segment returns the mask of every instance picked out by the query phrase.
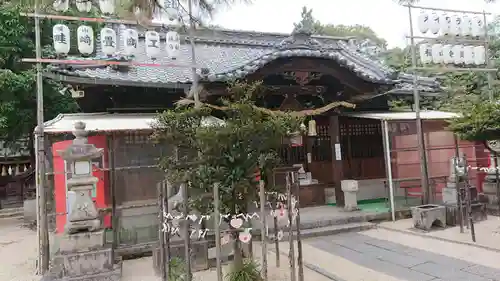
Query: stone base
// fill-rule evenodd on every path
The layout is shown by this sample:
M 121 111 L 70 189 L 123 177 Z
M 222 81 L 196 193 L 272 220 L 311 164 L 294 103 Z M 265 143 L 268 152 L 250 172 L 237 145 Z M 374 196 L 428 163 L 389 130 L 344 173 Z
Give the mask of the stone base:
M 59 252 L 62 254 L 67 253 L 96 250 L 103 249 L 106 239 L 104 230 L 98 230 L 100 231 L 88 232 L 84 232 L 72 234 L 63 234 L 60 240 L 60 245 Z
M 424 230 L 429 231 L 433 225 L 437 225 L 441 227 L 446 227 L 446 210 L 445 206 L 433 205 L 432 203 L 427 205 L 423 205 L 414 207 L 411 208 L 414 227 L 420 229 Z
M 192 241 L 190 246 L 192 254 L 191 257 L 191 267 L 193 272 L 205 270 L 209 268 L 208 253 L 208 240 L 201 240 L 199 241 Z M 172 241 L 170 245 L 170 254 L 171 258 L 178 258 L 185 261 L 184 246 L 182 239 L 176 241 Z M 160 275 L 160 264 L 161 260 L 160 251 L 160 247 L 156 246 L 153 250 L 153 267 L 156 274 Z
M 62 272 L 64 277 L 73 277 L 97 274 L 99 273 L 113 270 L 113 253 L 111 248 L 106 248 L 102 249 L 84 252 L 68 253 L 60 255 L 56 255 L 53 262 L 62 266 Z

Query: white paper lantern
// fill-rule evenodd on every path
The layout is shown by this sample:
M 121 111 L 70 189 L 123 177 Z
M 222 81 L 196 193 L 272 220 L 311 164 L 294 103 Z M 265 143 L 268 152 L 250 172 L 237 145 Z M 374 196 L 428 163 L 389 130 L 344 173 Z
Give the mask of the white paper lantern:
M 432 13 L 430 17 L 430 23 L 429 30 L 434 34 L 438 34 L 440 30 L 441 25 L 440 24 L 440 18 L 436 13 Z
M 464 62 L 464 49 L 463 45 L 454 45 L 452 48 L 453 57 L 454 61 L 454 64 L 463 64 Z
M 460 25 L 461 33 L 459 33 L 463 36 L 470 36 L 472 31 L 472 22 L 471 18 L 466 15 L 462 17 L 461 26 Z
M 485 33 L 483 21 L 482 19 L 478 17 L 474 17 L 472 20 L 472 26 L 471 35 L 475 37 L 478 37 L 484 35 Z
M 429 15 L 425 12 L 423 11 L 419 14 L 418 19 L 418 28 L 421 33 L 424 34 L 428 32 L 430 27 L 430 20 Z
M 102 28 L 100 34 L 101 50 L 105 55 L 112 56 L 116 52 L 117 46 L 117 38 L 116 33 L 113 29 L 109 28 Z
M 434 44 L 433 46 L 432 44 L 432 49 L 431 54 L 432 52 L 432 59 L 433 63 L 437 63 L 436 64 L 444 62 L 443 61 L 443 49 L 442 51 L 443 46 L 440 44 Z
M 180 37 L 178 33 L 174 31 L 168 31 L 166 35 L 166 41 L 167 45 L 166 48 L 168 56 L 172 59 L 176 59 L 179 55 L 180 51 Z
M 420 59 L 423 65 L 424 64 L 428 64 L 432 62 L 432 50 L 430 45 L 428 44 L 422 44 L 419 46 L 420 54 Z
M 463 51 L 464 49 L 464 63 L 468 65 L 470 64 L 474 64 L 474 47 L 472 46 L 464 46 Z
M 61 24 L 57 24 L 53 26 L 53 43 L 56 54 L 65 54 L 69 53 L 71 44 L 70 39 L 70 31 L 68 27 L 68 26 Z
M 160 52 L 160 36 L 158 32 L 154 31 L 147 31 L 145 35 L 146 49 L 146 53 L 148 57 L 152 59 L 156 59 L 158 56 Z
M 124 53 L 128 56 L 135 55 L 137 50 L 137 45 L 139 40 L 138 37 L 138 33 L 136 30 L 132 29 L 125 29 L 123 33 Z
M 474 64 L 477 65 L 481 65 L 485 64 L 486 58 L 485 46 L 476 46 L 473 48 L 474 56 Z
M 461 33 L 462 19 L 460 16 L 454 15 L 452 17 L 451 27 L 451 31 L 450 34 L 455 35 L 460 35 Z
M 452 50 L 453 45 L 446 44 L 448 45 L 444 45 L 442 49 L 443 57 L 443 63 L 448 64 L 452 64 L 454 61 Z
M 443 14 L 440 19 L 441 31 L 443 35 L 447 35 L 450 34 L 451 30 L 452 20 L 451 16 L 447 15 L 448 14 Z
M 90 11 L 92 7 L 92 1 L 90 0 L 76 0 L 76 6 L 78 11 L 83 12 L 90 12 Z
M 94 49 L 94 35 L 93 30 L 91 26 L 87 26 L 83 25 L 78 27 L 77 31 L 77 35 L 78 49 L 81 54 L 85 55 L 89 55 L 93 53 Z
M 69 0 L 56 0 L 53 2 L 53 6 L 54 10 L 59 11 L 61 12 L 66 11 L 69 9 Z
M 102 13 L 107 14 L 113 14 L 115 10 L 115 1 L 113 0 L 99 0 L 99 7 Z

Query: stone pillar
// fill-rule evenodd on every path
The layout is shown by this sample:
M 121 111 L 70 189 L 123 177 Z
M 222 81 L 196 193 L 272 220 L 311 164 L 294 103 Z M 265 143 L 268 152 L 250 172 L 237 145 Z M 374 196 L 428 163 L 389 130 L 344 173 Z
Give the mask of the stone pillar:
M 341 188 L 344 194 L 344 198 L 345 202 L 344 209 L 348 211 L 352 211 L 359 210 L 357 206 L 357 193 L 359 189 L 358 186 L 358 181 L 354 180 L 342 180 L 341 183 Z
M 75 122 L 73 133 L 75 137 L 72 144 L 66 149 L 58 152 L 67 164 L 69 176 L 66 183 L 69 190 L 75 192 L 75 199 L 71 206 L 67 224 L 65 226 L 65 232 L 60 238 L 60 247 L 53 260 L 53 266 L 44 280 L 99 281 L 117 281 L 121 279 L 121 260 L 115 260 L 112 248 L 105 243 L 105 232 L 101 227 L 101 222 L 98 211 L 91 197 L 92 190 L 99 179 L 93 176 L 92 165 L 92 159 L 102 157 L 103 151 L 88 143 L 84 122 Z

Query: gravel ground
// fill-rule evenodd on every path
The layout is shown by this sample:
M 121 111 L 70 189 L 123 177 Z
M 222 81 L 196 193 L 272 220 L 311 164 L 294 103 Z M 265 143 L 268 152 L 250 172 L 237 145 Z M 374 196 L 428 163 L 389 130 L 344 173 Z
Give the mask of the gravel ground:
M 36 275 L 37 243 L 36 232 L 23 226 L 23 222 L 20 219 L 9 218 L 0 220 L 0 281 L 39 281 L 41 277 Z M 128 260 L 123 263 L 123 281 L 159 281 L 160 279 L 153 274 L 153 263 L 150 257 L 133 260 Z M 290 272 L 288 268 L 288 260 L 286 256 L 281 255 L 281 267 L 277 268 L 274 263 L 275 255 L 272 251 L 268 251 L 268 259 L 269 263 L 268 270 L 269 281 L 290 281 Z M 218 281 L 215 269 L 206 271 L 198 272 L 194 273 L 194 281 Z M 318 281 L 329 281 L 329 279 L 304 267 L 305 280 Z M 254 253 L 258 257 L 261 251 L 259 245 L 255 243 Z M 228 271 L 228 266 L 225 266 L 224 272 Z

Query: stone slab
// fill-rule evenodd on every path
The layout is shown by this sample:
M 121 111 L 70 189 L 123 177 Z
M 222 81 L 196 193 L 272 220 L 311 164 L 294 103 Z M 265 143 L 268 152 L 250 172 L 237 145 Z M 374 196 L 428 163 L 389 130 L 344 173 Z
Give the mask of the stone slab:
M 411 208 L 413 223 L 415 228 L 425 230 L 427 231 L 431 229 L 432 226 L 437 224 L 441 227 L 446 227 L 446 207 L 432 204 L 427 205 L 423 205 L 414 207 Z
M 64 278 L 60 280 L 62 281 L 119 281 L 121 280 L 122 272 L 122 266 L 121 261 L 119 264 L 115 264 L 113 268 L 113 270 L 101 273 L 100 273 L 78 277 L 74 277 Z

